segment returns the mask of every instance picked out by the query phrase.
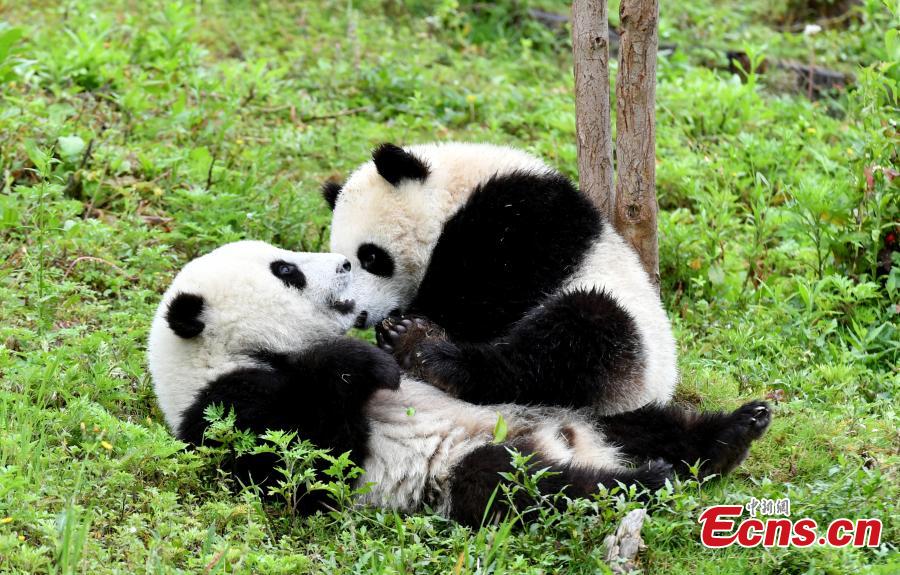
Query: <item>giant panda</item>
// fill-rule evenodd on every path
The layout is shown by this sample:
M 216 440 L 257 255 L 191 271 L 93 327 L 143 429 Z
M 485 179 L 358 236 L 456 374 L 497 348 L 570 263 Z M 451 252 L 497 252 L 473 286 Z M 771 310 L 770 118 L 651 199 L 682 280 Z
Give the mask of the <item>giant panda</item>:
M 366 471 L 357 481 L 372 486 L 360 503 L 412 513 L 428 505 L 435 511 L 472 527 L 480 524 L 496 487 L 507 480 L 500 473 L 512 471 L 509 448 L 532 456 L 533 465 L 554 471 L 538 479 L 543 493 L 565 492 L 570 497 L 588 496 L 602 486 L 639 485 L 651 490 L 660 487 L 674 472 L 687 472 L 686 463 L 701 461 L 709 473 L 726 473 L 745 457 L 752 441 L 761 436 L 770 421 L 770 411 L 764 402 L 751 402 L 731 413 L 692 413 L 672 407 L 647 406 L 639 410 L 606 417 L 589 410 L 511 405 L 473 405 L 453 397 L 430 385 L 402 375 L 394 359 L 376 346 L 344 335 L 357 315 L 348 296 L 354 273 L 344 255 L 289 252 L 261 242 L 244 241 L 222 246 L 184 266 L 162 297 L 149 334 L 148 362 L 159 406 L 175 436 L 197 446 L 204 441 L 206 407 L 219 403 L 236 414 L 236 427 L 260 434 L 270 429 L 289 431 L 337 454 L 348 452 Z M 256 455 L 237 458 L 232 471 L 241 479 L 264 484 L 276 480 L 272 456 Z M 321 491 L 303 492 L 297 511 L 310 514 L 327 502 Z M 500 443 L 493 435 L 500 414 L 507 423 L 508 435 Z M 520 491 L 513 503 L 521 510 L 534 504 Z M 491 515 L 507 512 L 499 496 Z
M 566 177 L 531 155 L 515 149 L 484 144 L 450 143 L 401 147 L 385 143 L 374 149 L 371 160 L 358 167 L 343 184 L 327 181 L 322 192 L 332 210 L 331 251 L 347 254 L 357 272 L 353 293 L 358 308 L 357 327 L 375 326 L 379 343 L 416 374 L 467 401 L 479 404 L 505 402 L 561 406 L 591 406 L 610 414 L 668 402 L 678 381 L 675 341 L 659 297 L 633 250 Z M 401 313 L 418 319 L 389 319 Z

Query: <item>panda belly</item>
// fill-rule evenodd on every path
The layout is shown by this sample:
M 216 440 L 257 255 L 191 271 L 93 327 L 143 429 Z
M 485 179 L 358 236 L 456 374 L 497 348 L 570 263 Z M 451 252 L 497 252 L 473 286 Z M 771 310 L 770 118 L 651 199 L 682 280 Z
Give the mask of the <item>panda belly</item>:
M 577 290 L 594 290 L 601 291 L 611 298 L 631 316 L 640 341 L 642 364 L 629 394 L 622 397 L 604 413 L 629 411 L 650 403 L 667 403 L 671 398 L 678 381 L 677 357 L 676 346 L 669 321 L 658 295 L 648 280 L 635 252 L 626 245 L 624 240 L 608 225 L 573 274 L 564 282 L 558 294 L 570 293 Z M 603 413 L 603 405 L 597 405 Z
M 473 406 L 455 399 L 427 384 L 404 377 L 398 391 L 379 390 L 370 400 L 365 411 L 371 426 L 367 457 L 364 464 L 365 473 L 359 479 L 360 486 L 372 482 L 371 490 L 362 496 L 362 503 L 411 513 L 427 503 L 439 513 L 446 514 L 449 508 L 449 482 L 452 469 L 466 454 L 491 440 L 493 427 L 497 419 L 497 414 L 486 406 Z
M 507 423 L 508 433 L 504 443 L 510 447 L 537 454 L 540 460 L 557 465 L 610 470 L 623 468 L 618 448 L 608 443 L 584 415 L 577 411 L 558 408 L 534 408 L 510 404 L 477 406 L 458 400 L 425 383 L 405 377 L 398 391 L 378 391 L 366 406 L 371 428 L 364 474 L 359 479 L 360 486 L 371 482 L 371 489 L 360 498 L 363 504 L 412 512 L 427 504 L 438 513 L 447 516 L 452 504 L 450 497 L 455 467 L 469 454 L 494 440 L 493 432 L 500 414 Z

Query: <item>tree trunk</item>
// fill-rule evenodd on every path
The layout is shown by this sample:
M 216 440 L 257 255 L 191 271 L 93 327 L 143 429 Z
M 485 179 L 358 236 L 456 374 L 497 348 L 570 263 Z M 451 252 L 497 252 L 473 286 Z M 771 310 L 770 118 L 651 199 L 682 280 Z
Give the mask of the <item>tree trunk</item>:
M 607 219 L 614 221 L 615 191 L 613 184 L 613 166 L 610 105 L 609 60 L 609 32 L 606 0 L 574 0 L 572 9 L 573 41 L 576 105 L 576 129 L 580 188 L 598 207 Z
M 622 0 L 620 6 L 620 38 L 619 65 L 616 83 L 617 124 L 616 151 L 618 178 L 616 184 L 614 226 L 637 251 L 644 267 L 655 286 L 659 286 L 658 246 L 657 239 L 657 204 L 655 186 L 655 106 L 658 0 Z M 594 0 L 598 4 L 604 4 L 606 0 Z

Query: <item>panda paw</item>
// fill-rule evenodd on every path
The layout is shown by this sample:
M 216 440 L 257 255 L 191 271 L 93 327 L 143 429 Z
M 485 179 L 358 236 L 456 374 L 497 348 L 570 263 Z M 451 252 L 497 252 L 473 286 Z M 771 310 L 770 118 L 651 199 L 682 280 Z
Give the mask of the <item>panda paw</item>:
M 321 368 L 334 375 L 338 389 L 354 389 L 365 392 L 370 392 L 376 389 L 396 389 L 400 387 L 401 370 L 390 355 L 367 342 L 347 337 L 343 337 L 317 346 L 313 352 Z M 348 382 L 355 385 L 346 386 Z
M 673 465 L 660 457 L 647 462 L 634 470 L 636 482 L 652 493 L 665 486 L 667 480 L 672 481 L 675 475 Z
M 372 355 L 371 374 L 376 388 L 380 388 L 392 390 L 398 389 L 400 385 L 401 373 L 399 366 L 388 355 L 376 349 L 377 353 Z
M 763 401 L 753 401 L 745 404 L 736 410 L 731 415 L 731 432 L 738 436 L 742 436 L 749 441 L 759 439 L 764 433 L 771 423 L 772 411 L 767 402 Z
M 748 456 L 752 442 L 762 437 L 771 423 L 772 409 L 766 401 L 753 401 L 745 404 L 729 414 L 724 414 L 719 431 L 712 436 L 714 440 L 710 445 L 711 449 L 707 458 L 706 468 L 713 473 L 726 474 L 736 467 Z
M 399 318 L 387 318 L 376 326 L 376 340 L 379 347 L 392 355 L 403 370 L 416 370 L 421 353 L 420 345 L 427 340 L 440 340 L 444 338 L 443 332 L 436 325 L 424 318 L 418 317 L 403 317 Z

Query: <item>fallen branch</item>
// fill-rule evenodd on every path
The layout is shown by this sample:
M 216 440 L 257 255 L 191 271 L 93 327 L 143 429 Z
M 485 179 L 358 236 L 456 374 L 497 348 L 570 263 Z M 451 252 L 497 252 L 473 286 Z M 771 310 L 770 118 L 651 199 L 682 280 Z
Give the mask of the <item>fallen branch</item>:
M 550 12 L 534 8 L 529 8 L 527 12 L 529 16 L 549 28 L 557 30 L 564 30 L 569 21 L 569 17 L 565 14 Z
M 781 69 L 789 71 L 795 74 L 798 88 L 805 91 L 811 100 L 817 100 L 833 90 L 842 90 L 855 82 L 855 75 L 825 68 L 819 66 L 809 65 L 791 61 L 777 61 L 776 66 Z
M 138 216 L 148 225 L 154 225 L 164 227 L 168 231 L 170 226 L 169 225 L 174 219 L 170 217 L 157 216 L 153 215 L 142 215 Z
M 752 72 L 759 74 L 765 74 L 774 68 L 793 74 L 797 91 L 805 94 L 810 100 L 816 100 L 835 90 L 842 90 L 855 83 L 856 78 L 853 74 L 822 67 L 789 60 L 773 60 L 763 59 Z M 748 53 L 737 50 L 725 52 L 728 63 L 728 70 L 745 81 L 752 65 Z
M 640 533 L 646 516 L 646 509 L 640 508 L 631 511 L 624 517 L 614 533 L 604 539 L 605 554 L 604 559 L 610 567 L 613 573 L 620 574 L 628 573 L 636 569 L 635 561 L 637 554 L 644 546 Z
M 80 163 L 79 168 L 81 170 L 85 169 L 92 156 L 93 148 L 95 140 L 91 138 L 88 143 L 86 148 L 84 152 Z
M 211 187 L 213 183 L 213 170 L 216 160 L 216 155 L 213 155 L 209 166 L 207 178 L 206 183 L 206 191 L 210 191 Z
M 134 276 L 127 273 L 124 269 L 112 262 L 95 256 L 80 256 L 71 262 L 64 273 L 64 278 L 67 278 L 74 269 L 76 265 L 84 261 L 89 261 L 104 264 L 112 268 L 130 280 L 135 280 Z
M 226 548 L 216 553 L 204 568 L 204 573 L 211 573 L 213 569 L 217 566 L 225 554 Z
M 333 119 L 340 117 L 364 113 L 372 111 L 372 106 L 365 106 L 361 107 L 348 109 L 329 114 L 314 116 L 308 116 L 299 118 L 301 123 L 307 123 L 324 120 Z
M 832 90 L 841 90 L 855 83 L 854 74 L 788 60 L 776 60 L 769 62 L 764 60 L 755 72 L 764 73 L 769 69 L 774 68 L 790 72 L 795 76 L 797 89 L 803 92 L 813 100 L 819 99 Z M 568 15 L 531 8 L 527 14 L 536 21 L 554 30 L 562 30 L 571 21 Z M 737 50 L 725 50 L 724 54 L 727 59 L 729 71 L 745 80 L 750 66 L 749 56 L 744 52 Z M 608 33 L 609 59 L 619 59 L 620 31 L 610 25 Z M 669 54 L 675 52 L 679 46 L 673 44 L 659 44 L 658 51 L 662 54 Z M 823 19 L 816 22 L 830 25 L 854 15 L 853 11 L 832 19 Z M 685 52 L 698 52 L 697 47 L 685 49 Z M 723 51 L 711 50 L 718 53 L 720 58 Z M 802 31 L 802 26 L 797 30 L 790 31 Z
M 563 31 L 570 21 L 570 17 L 565 14 L 546 11 L 534 8 L 532 8 L 527 11 L 528 16 L 541 24 L 554 31 Z M 617 59 L 619 50 L 620 38 L 619 30 L 615 28 L 612 24 L 608 24 L 608 34 L 609 54 L 612 59 Z M 674 53 L 677 47 L 675 44 L 668 43 L 657 46 L 660 53 L 667 54 Z

